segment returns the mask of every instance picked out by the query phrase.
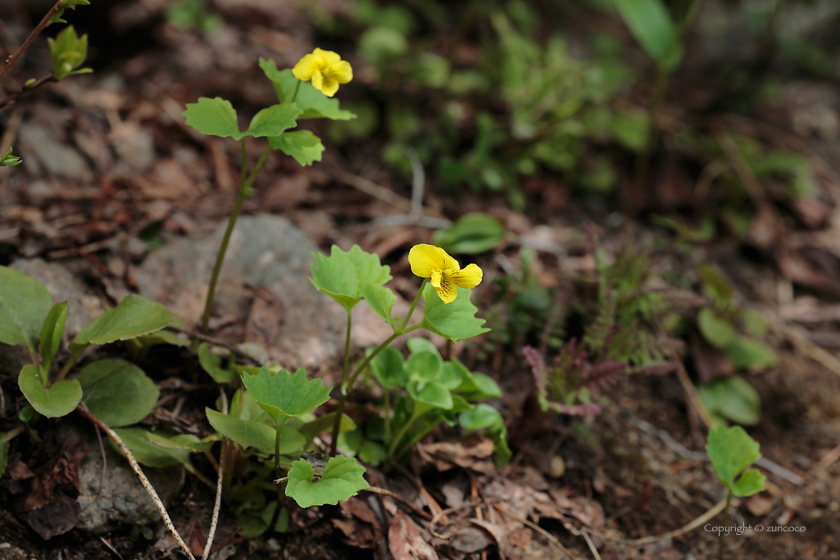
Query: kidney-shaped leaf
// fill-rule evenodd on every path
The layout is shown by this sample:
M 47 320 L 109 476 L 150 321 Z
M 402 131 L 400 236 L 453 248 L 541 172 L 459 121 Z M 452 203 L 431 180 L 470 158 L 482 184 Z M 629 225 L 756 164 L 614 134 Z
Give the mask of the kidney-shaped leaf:
M 477 309 L 470 301 L 471 291 L 460 287 L 456 287 L 458 295 L 454 301 L 448 304 L 444 304 L 431 285 L 427 284 L 424 290 L 423 296 L 426 302 L 421 326 L 455 342 L 473 337 L 491 330 L 483 327 L 485 321 L 475 316 Z
M 339 501 L 344 501 L 355 495 L 369 486 L 363 477 L 366 469 L 352 458 L 343 456 L 331 457 L 319 480 L 313 481 L 315 470 L 309 462 L 303 459 L 295 461 L 288 474 L 288 482 L 285 494 L 293 499 L 303 508 L 328 504 L 336 505 Z
M 124 299 L 120 304 L 104 313 L 85 326 L 73 341 L 73 345 L 77 347 L 93 344 L 107 344 L 119 340 L 127 340 L 161 330 L 170 324 L 175 320 L 175 316 L 164 306 L 132 293 Z
M 38 340 L 43 325 L 52 307 L 52 299 L 49 293 L 42 284 L 29 276 L 11 268 L 0 266 L 0 342 L 12 345 L 22 345 L 34 351 L 34 342 Z
M 137 423 L 153 412 L 159 397 L 159 391 L 154 382 L 138 367 L 128 362 L 117 359 L 105 359 L 88 364 L 77 377 L 82 387 L 85 405 L 92 414 L 111 427 L 122 427 Z
M 283 414 L 294 417 L 301 416 L 314 410 L 329 399 L 329 395 L 332 387 L 324 387 L 322 379 L 308 380 L 304 368 L 299 368 L 293 376 L 287 371 L 282 369 L 274 375 L 266 368 L 262 366 L 257 375 L 243 374 L 243 383 L 256 401 L 275 421 Z
M 41 371 L 33 365 L 25 365 L 19 375 L 19 387 L 26 398 L 35 410 L 45 416 L 51 418 L 65 416 L 74 410 L 82 398 L 82 388 L 77 380 L 65 380 L 57 382 L 46 388 Z

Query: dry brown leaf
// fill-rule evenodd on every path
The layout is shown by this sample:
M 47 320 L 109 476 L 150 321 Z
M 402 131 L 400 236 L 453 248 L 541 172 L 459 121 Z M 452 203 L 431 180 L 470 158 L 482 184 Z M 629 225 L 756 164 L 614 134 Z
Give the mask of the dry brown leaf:
M 389 549 L 395 560 L 439 560 L 438 555 L 432 546 L 424 540 L 415 524 L 402 510 L 398 510 L 394 516 L 389 529 Z

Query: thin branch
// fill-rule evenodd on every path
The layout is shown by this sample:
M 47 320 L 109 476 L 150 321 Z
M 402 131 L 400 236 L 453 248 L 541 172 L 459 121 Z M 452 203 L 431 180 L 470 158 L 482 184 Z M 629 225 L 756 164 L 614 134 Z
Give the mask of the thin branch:
M 725 498 L 712 508 L 688 524 L 676 530 L 657 536 L 648 537 L 627 541 L 620 541 L 635 546 L 641 546 L 654 543 L 663 540 L 676 538 L 692 531 L 704 524 L 725 509 L 727 505 L 727 501 Z
M 221 444 L 219 464 L 218 479 L 216 491 L 216 497 L 210 529 L 205 547 L 203 553 L 202 560 L 207 560 L 210 553 L 217 526 L 221 503 L 225 463 L 224 442 L 224 437 Z M 220 391 L 222 403 L 222 414 L 228 415 L 228 401 L 225 393 L 224 388 L 220 387 Z
M 52 17 L 61 9 L 62 0 L 58 0 L 48 13 L 44 17 L 35 29 L 30 34 L 22 45 L 18 48 L 16 52 L 9 56 L 6 60 L 4 65 L 0 69 L 0 77 L 2 77 L 23 54 L 34 40 L 44 29 L 50 25 Z
M 15 93 L 0 102 L 0 109 L 13 105 L 16 101 L 19 98 L 30 93 L 36 89 L 47 83 L 54 82 L 58 82 L 52 74 L 41 78 L 29 86 L 25 86 Z
M 432 520 L 432 516 L 416 506 L 403 497 L 391 491 L 378 487 L 370 486 L 364 490 L 369 492 L 388 496 L 401 502 L 408 506 L 413 512 L 427 520 Z
M 156 492 L 129 449 L 120 437 L 109 427 L 103 422 L 91 414 L 80 405 L 76 409 L 107 434 L 116 444 L 125 456 L 131 467 L 137 475 L 140 481 L 155 504 L 166 526 L 173 536 L 178 544 L 190 560 L 196 560 L 189 548 L 175 528 L 164 505 Z

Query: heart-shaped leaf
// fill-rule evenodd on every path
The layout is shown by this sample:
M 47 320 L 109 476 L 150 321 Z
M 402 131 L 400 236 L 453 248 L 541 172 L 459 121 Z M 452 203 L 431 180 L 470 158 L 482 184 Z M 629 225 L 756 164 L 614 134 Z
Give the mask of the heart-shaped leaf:
M 500 413 L 494 407 L 481 403 L 477 405 L 473 411 L 465 411 L 460 414 L 459 419 L 460 424 L 466 431 L 476 431 L 492 427 L 493 426 L 503 425 L 503 421 Z
M 257 375 L 243 374 L 242 379 L 244 384 L 253 397 L 275 422 L 283 415 L 295 417 L 311 412 L 329 399 L 329 395 L 332 387 L 324 387 L 321 379 L 308 380 L 304 368 L 300 368 L 292 375 L 284 369 L 272 375 L 267 368 L 262 367 Z
M 58 381 L 46 389 L 43 375 L 39 368 L 29 364 L 24 366 L 19 376 L 19 387 L 26 398 L 35 410 L 45 416 L 51 418 L 65 416 L 74 410 L 82 398 L 82 389 L 77 379 Z
M 325 469 L 317 481 L 313 481 L 315 470 L 309 462 L 303 459 L 295 461 L 288 474 L 288 483 L 286 489 L 286 495 L 294 499 L 300 507 L 304 508 L 329 504 L 335 505 L 340 501 L 344 501 L 355 495 L 369 486 L 363 477 L 366 469 L 352 458 L 343 456 L 331 457 Z
M 389 389 L 398 386 L 404 386 L 407 379 L 407 376 L 402 355 L 397 349 L 389 346 L 383 349 L 371 362 L 371 366 L 377 379 L 384 389 Z
M 325 150 L 324 146 L 319 138 L 311 132 L 307 130 L 295 130 L 297 131 L 286 132 L 278 136 L 269 138 L 269 144 L 272 149 L 280 150 L 292 157 L 302 166 L 312 165 L 314 161 L 321 161 L 323 151 Z
M 106 344 L 121 340 L 127 340 L 158 331 L 171 324 L 176 318 L 166 307 L 134 294 L 130 294 L 120 304 L 102 314 L 82 329 L 71 345 L 77 349 L 90 344 Z
M 94 362 L 86 366 L 77 377 L 82 387 L 85 405 L 92 414 L 111 427 L 122 427 L 137 423 L 153 412 L 159 397 L 159 391 L 154 382 L 138 367 L 128 362 L 117 359 L 107 359 Z
M 0 266 L 0 342 L 7 344 L 26 346 L 34 355 L 35 343 L 38 339 L 43 326 L 53 304 L 50 294 L 42 284 L 29 276 L 11 268 Z
M 363 284 L 370 283 L 382 285 L 391 279 L 390 267 L 381 265 L 380 256 L 363 251 L 358 245 L 354 245 L 348 252 L 342 251 L 338 246 L 332 245 L 330 257 L 319 253 L 314 255 L 316 263 L 311 266 L 312 274 L 311 280 L 317 289 L 331 296 L 348 311 L 354 307 L 363 297 L 360 288 Z
M 444 364 L 439 355 L 423 351 L 425 352 L 412 353 L 409 357 L 406 364 L 406 371 L 410 380 L 425 383 L 438 380 L 443 373 Z
M 53 360 L 60 347 L 64 331 L 68 310 L 68 306 L 67 302 L 62 302 L 54 306 L 49 312 L 42 328 L 40 336 L 40 351 L 42 362 L 42 367 L 44 371 L 48 372 L 51 366 Z
M 426 383 L 421 390 L 414 387 L 414 383 L 409 383 L 407 388 L 410 396 L 415 402 L 415 408 L 413 414 L 417 416 L 429 410 L 436 408 L 447 410 L 452 409 L 454 403 L 450 391 L 438 383 L 434 382 Z
M 460 287 L 456 287 L 458 295 L 454 301 L 448 304 L 444 304 L 431 285 L 427 284 L 424 290 L 423 296 L 426 302 L 426 306 L 423 313 L 423 319 L 420 325 L 430 331 L 456 342 L 462 340 L 488 332 L 491 329 L 483 328 L 484 320 L 474 316 L 478 309 L 470 301 L 471 291 Z

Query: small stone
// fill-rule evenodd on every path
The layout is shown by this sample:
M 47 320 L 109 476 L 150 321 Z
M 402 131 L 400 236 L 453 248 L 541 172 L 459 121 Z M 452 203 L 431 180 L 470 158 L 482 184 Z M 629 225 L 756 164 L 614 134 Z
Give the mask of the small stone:
M 43 126 L 29 123 L 22 126 L 20 132 L 20 138 L 22 145 L 22 150 L 32 157 L 36 158 L 51 174 L 63 176 L 81 181 L 90 177 L 90 171 L 83 157 L 75 150 L 64 143 L 58 141 L 55 135 Z

